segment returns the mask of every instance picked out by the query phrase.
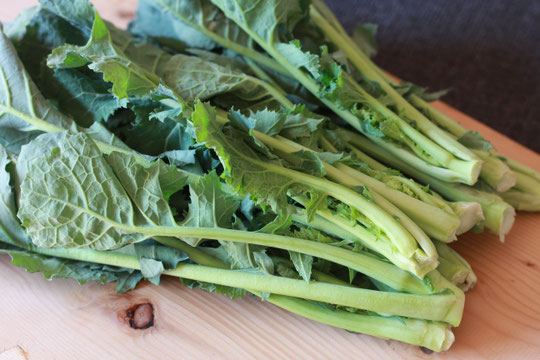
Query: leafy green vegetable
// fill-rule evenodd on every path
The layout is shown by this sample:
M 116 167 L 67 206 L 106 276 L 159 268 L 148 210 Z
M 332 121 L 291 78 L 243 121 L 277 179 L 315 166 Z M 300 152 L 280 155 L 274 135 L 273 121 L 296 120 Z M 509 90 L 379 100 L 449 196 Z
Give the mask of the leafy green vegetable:
M 76 69 L 56 69 L 50 79 L 50 86 L 55 88 L 55 92 L 50 91 L 46 93 L 58 101 L 58 107 L 65 113 L 76 119 L 78 124 L 84 127 L 90 127 L 94 122 L 105 121 L 119 109 L 127 106 L 125 99 L 122 100 L 114 97 L 110 92 L 110 86 L 104 82 L 102 78 L 99 74 L 85 73 Z
M 41 272 L 46 279 L 51 280 L 55 278 L 68 278 L 75 279 L 80 284 L 84 284 L 90 281 L 95 281 L 101 284 L 116 282 L 116 293 L 124 293 L 135 288 L 138 283 L 144 278 L 141 272 L 126 268 L 120 268 L 104 265 L 86 262 L 70 260 L 38 254 L 23 250 L 17 249 L 11 249 L 6 247 L 0 242 L 0 253 L 6 253 L 11 256 L 13 265 L 23 267 L 30 273 Z
M 260 150 L 260 146 L 250 147 L 245 135 L 230 127 L 223 128 L 215 119 L 214 110 L 201 103 L 197 103 L 192 118 L 198 141 L 213 149 L 220 159 L 224 168 L 223 178 L 237 192 L 243 195 L 250 194 L 252 199 L 263 206 L 269 206 L 275 213 L 287 215 L 295 212 L 294 207 L 290 206 L 288 196 L 302 203 L 309 219 L 317 212 L 328 211 L 333 198 L 343 210 L 348 222 L 358 226 L 359 238 L 373 239 L 373 235 L 378 239 L 382 233 L 388 236 L 389 250 L 384 252 L 388 257 L 393 253 L 401 253 L 410 260 L 416 256 L 429 258 L 418 246 L 413 235 L 400 225 L 394 217 L 381 213 L 379 208 L 361 195 L 347 188 L 323 179 L 293 170 L 283 166 L 283 162 L 276 162 L 275 158 L 267 157 L 268 152 Z M 314 170 L 313 162 L 302 162 L 293 165 L 302 166 L 304 170 Z M 369 240 L 370 244 L 379 250 L 387 243 Z M 253 122 L 244 120 L 239 126 L 252 126 Z M 410 266 L 418 274 L 423 273 L 418 267 Z M 364 233 L 364 227 L 375 234 L 370 235 Z M 421 260 L 428 264 L 431 260 Z M 319 169 L 322 164 L 319 159 Z M 274 120 L 279 121 L 277 116 Z M 241 117 L 236 116 L 241 121 Z
M 458 138 L 470 148 L 484 145 L 480 136 L 449 136 L 424 118 L 431 118 L 427 111 L 415 114 L 415 99 L 427 99 L 425 90 L 411 84 L 393 84 L 371 64 L 368 55 L 374 53 L 373 27 L 360 29 L 352 40 L 322 1 L 141 0 L 139 17 L 126 32 L 101 19 L 89 1 L 41 0 L 42 6 L 20 16 L 7 30 L 14 47 L 3 33 L 0 39 L 0 145 L 0 190 L 0 252 L 11 254 L 14 264 L 50 278 L 61 277 L 103 283 L 116 281 L 117 291 L 128 291 L 144 278 L 157 285 L 162 275 L 179 277 L 185 285 L 237 297 L 250 293 L 306 317 L 354 331 L 394 338 L 439 350 L 447 348 L 453 339 L 446 324 L 458 325 L 462 317 L 464 293 L 434 270 L 438 263 L 436 251 L 427 234 L 447 242 L 459 215 L 467 212 L 463 204 L 447 204 L 427 186 L 422 187 L 361 153 L 359 146 L 336 125 L 340 120 L 313 113 L 313 109 L 327 107 L 394 157 L 434 176 L 452 181 L 473 182 L 477 159 L 453 138 Z M 437 244 L 444 253 L 439 270 L 458 284 L 467 266 L 458 255 Z M 511 196 L 519 202 L 537 182 L 527 170 Z M 500 202 L 488 203 L 487 223 L 493 226 Z M 434 179 L 434 188 L 444 182 Z
M 384 92 L 390 95 L 393 102 L 389 104 L 387 95 L 378 100 L 379 95 L 370 94 L 370 87 L 378 88 L 379 74 L 371 72 L 365 76 L 366 81 L 358 83 L 329 55 L 326 46 L 319 55 L 303 49 L 299 41 L 290 41 L 295 26 L 307 16 L 308 7 L 301 1 L 284 2 L 279 0 L 262 2 L 216 0 L 212 1 L 227 17 L 234 21 L 280 65 L 340 117 L 398 157 L 414 161 L 415 165 L 439 178 L 473 184 L 476 180 L 482 163 L 468 150 L 426 119 L 388 85 L 381 82 Z M 310 15 L 325 32 L 332 30 L 332 25 L 326 23 L 323 17 L 311 8 Z M 407 117 L 400 117 L 386 106 L 395 104 L 409 112 Z M 439 143 L 451 149 L 449 153 Z M 342 41 L 337 45 L 344 45 Z
M 22 64 L 18 59 L 14 48 L 3 32 L 0 35 L 0 130 L 11 129 L 26 132 L 36 130 L 35 124 L 43 120 L 48 124 L 44 128 L 51 129 L 64 129 L 75 130 L 75 126 L 72 120 L 52 107 L 43 97 L 29 77 Z
M 233 215 L 240 204 L 232 196 L 221 189 L 221 182 L 214 171 L 202 178 L 198 183 L 190 185 L 190 203 L 188 213 L 183 223 L 183 226 L 213 228 L 230 228 Z M 183 239 L 192 245 L 196 245 L 201 239 L 191 239 L 193 240 Z M 238 244 L 239 247 L 245 244 Z M 236 245 L 229 245 L 231 247 Z
M 142 220 L 142 224 L 150 224 L 150 219 L 135 219 L 142 216 L 133 205 L 126 191 L 96 146 L 86 135 L 80 134 L 71 136 L 65 133 L 42 135 L 35 140 L 33 144 L 50 150 L 42 156 L 37 156 L 27 144 L 22 150 L 19 159 L 19 164 L 26 164 L 32 176 L 26 176 L 21 186 L 21 207 L 18 215 L 31 236 L 33 243 L 41 247 L 62 246 L 90 247 L 103 250 L 117 248 L 129 243 L 145 239 L 142 235 L 126 232 L 125 227 L 134 226 L 136 222 Z M 156 185 L 159 169 L 149 169 L 140 182 L 150 177 L 149 185 Z M 155 195 L 145 189 L 138 200 L 144 205 Z M 51 188 L 47 185 L 52 179 L 65 179 L 57 187 Z M 158 220 L 169 223 L 173 221 L 172 214 L 167 218 Z M 121 159 L 121 154 L 112 154 L 111 160 Z M 80 174 L 85 174 L 84 182 L 79 182 Z M 164 211 L 152 207 L 148 210 Z M 49 146 L 41 145 L 48 141 Z

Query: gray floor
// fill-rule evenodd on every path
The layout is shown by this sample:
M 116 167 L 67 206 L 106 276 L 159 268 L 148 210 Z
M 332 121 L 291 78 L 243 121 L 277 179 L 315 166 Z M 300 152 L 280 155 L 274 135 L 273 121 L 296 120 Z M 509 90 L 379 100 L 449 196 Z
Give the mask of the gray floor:
M 540 153 L 540 1 L 528 0 L 450 0 L 325 0 L 349 31 L 359 21 L 379 24 L 378 40 L 379 52 L 375 59 L 379 65 L 402 78 L 434 90 L 449 88 L 454 90 L 442 99 L 448 103 L 536 151 Z

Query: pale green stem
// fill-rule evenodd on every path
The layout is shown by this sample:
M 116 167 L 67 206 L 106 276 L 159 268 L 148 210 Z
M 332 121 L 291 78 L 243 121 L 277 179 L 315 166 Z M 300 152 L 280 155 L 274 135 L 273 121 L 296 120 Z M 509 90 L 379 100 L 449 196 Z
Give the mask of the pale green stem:
M 413 177 L 422 182 L 428 184 L 438 192 L 447 198 L 454 201 L 476 202 L 480 204 L 485 218 L 485 224 L 488 229 L 498 234 L 502 242 L 513 225 L 515 214 L 513 207 L 506 203 L 497 195 L 479 190 L 465 185 L 444 182 L 420 171 L 390 154 L 382 149 L 375 146 L 365 138 L 349 132 L 340 132 L 346 140 L 356 147 L 370 155 Z
M 312 6 L 310 10 L 311 19 L 319 26 L 332 42 L 333 42 L 342 50 L 357 69 L 359 71 L 371 81 L 376 81 L 393 101 L 395 101 L 399 109 L 404 112 L 404 117 L 415 123 L 420 130 L 443 148 L 459 158 L 468 161 L 478 161 L 474 154 L 469 150 L 431 122 L 407 101 L 371 67 L 369 63 L 364 61 L 364 57 L 357 55 L 363 51 L 353 42 L 348 40 L 348 36 L 344 37 L 322 17 L 316 9 Z

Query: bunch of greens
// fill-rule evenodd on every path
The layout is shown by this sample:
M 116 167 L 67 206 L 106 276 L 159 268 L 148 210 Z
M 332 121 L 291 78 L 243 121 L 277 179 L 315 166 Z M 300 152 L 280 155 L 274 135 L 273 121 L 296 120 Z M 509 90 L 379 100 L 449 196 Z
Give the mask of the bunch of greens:
M 454 340 L 450 327 L 460 325 L 465 293 L 477 280 L 468 263 L 445 243 L 456 240 L 456 235 L 484 225 L 503 236 L 510 229 L 514 209 L 491 191 L 490 180 L 503 163 L 517 174 L 517 184 L 504 198 L 531 210 L 537 173 L 474 144 L 485 141 L 475 135 L 457 136 L 417 104 L 423 93 L 415 86 L 393 83 L 365 56 L 366 36 L 360 36 L 352 54 L 340 48 L 353 42 L 322 3 L 268 1 L 255 2 L 143 0 L 129 32 L 104 21 L 86 0 L 41 0 L 41 6 L 26 11 L 6 27 L 0 38 L 0 250 L 11 255 L 14 264 L 48 277 L 71 277 L 80 281 L 115 282 L 118 293 L 133 289 L 144 278 L 157 285 L 162 275 L 179 277 L 183 284 L 239 298 L 249 293 L 311 319 L 352 331 L 403 341 L 439 351 L 448 349 Z M 418 179 L 425 186 L 378 162 L 372 156 Z M 470 187 L 481 173 L 483 190 Z M 494 172 L 480 169 L 492 159 Z
M 274 80 L 289 76 L 288 83 L 302 84 L 320 100 L 314 104 L 332 111 L 373 142 L 370 146 L 389 154 L 412 169 L 408 174 L 427 184 L 433 179 L 442 185 L 435 188 L 451 201 L 474 201 L 482 204 L 483 212 L 492 212 L 491 219 L 475 228 L 485 226 L 503 238 L 512 227 L 514 213 L 511 207 L 531 211 L 538 210 L 538 173 L 519 164 L 520 171 L 491 150 L 492 146 L 477 132 L 469 131 L 428 104 L 445 92 L 429 94 L 423 89 L 408 83 L 396 83 L 369 59 L 376 53 L 374 38 L 375 25 L 359 25 L 351 38 L 321 0 L 311 2 L 294 1 L 286 4 L 280 1 L 253 3 L 201 0 L 193 8 L 182 1 L 146 0 L 140 2 L 138 17 L 130 27 L 134 32 L 181 51 L 194 46 L 231 56 L 239 56 L 257 62 L 270 76 L 260 78 Z M 198 36 L 198 41 L 194 44 L 187 35 L 185 29 Z M 454 181 L 471 185 L 477 182 L 473 190 L 463 186 L 454 186 Z M 417 133 L 408 128 L 404 122 L 410 124 Z M 162 26 L 152 26 L 157 19 Z M 499 194 L 511 204 L 504 204 Z M 420 179 L 416 173 L 427 175 Z M 443 147 L 447 153 L 437 152 Z M 460 197 L 461 189 L 467 193 Z M 356 121 L 349 113 L 356 115 Z

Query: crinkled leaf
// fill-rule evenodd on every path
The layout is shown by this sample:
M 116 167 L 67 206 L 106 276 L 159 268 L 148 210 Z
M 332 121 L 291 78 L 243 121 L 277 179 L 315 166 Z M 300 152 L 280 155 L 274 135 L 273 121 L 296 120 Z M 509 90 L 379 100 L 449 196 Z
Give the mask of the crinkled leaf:
M 249 132 L 251 130 L 256 130 L 270 136 L 274 136 L 280 133 L 286 118 L 278 112 L 266 109 L 261 111 L 253 112 L 250 111 L 250 115 L 244 115 L 242 112 L 231 109 L 228 116 L 231 123 L 234 126 L 245 132 Z
M 294 169 L 301 171 L 308 174 L 321 177 L 327 174 L 324 164 L 318 154 L 312 151 L 301 150 L 291 154 L 285 155 L 288 162 L 292 164 Z
M 240 269 L 253 268 L 254 266 L 252 256 L 252 252 L 249 244 L 244 243 L 240 243 L 228 241 L 220 241 L 220 243 L 226 251 L 228 255 L 228 261 L 231 265 L 231 269 Z
M 55 49 L 49 58 L 48 62 L 49 66 L 72 67 L 79 67 L 87 64 L 94 71 L 103 73 L 104 79 L 113 83 L 112 93 L 121 99 L 132 97 L 140 98 L 152 95 L 157 91 L 161 80 L 172 92 L 171 97 L 185 99 L 182 101 L 192 101 L 196 99 L 206 99 L 220 94 L 227 93 L 248 101 L 257 101 L 268 95 L 265 89 L 260 85 L 260 81 L 245 74 L 200 58 L 180 54 L 172 56 L 150 44 L 134 38 L 129 34 L 103 22 L 96 12 L 92 35 L 88 43 L 82 47 L 68 45 Z
M 134 156 L 114 152 L 106 157 L 106 161 L 111 167 L 115 175 L 118 179 L 122 187 L 145 218 L 147 223 L 157 226 L 175 226 L 176 224 L 174 217 L 168 205 L 167 200 L 170 196 L 184 187 L 188 178 L 175 167 L 167 165 L 160 161 L 155 162 L 148 168 L 138 165 Z
M 282 262 L 278 262 L 276 265 L 276 273 L 283 277 L 295 279 L 299 279 L 300 278 L 299 274 L 289 267 Z
M 212 0 L 212 3 L 219 7 L 227 16 L 238 24 L 251 34 L 255 34 L 269 44 L 278 39 L 279 32 L 286 36 L 290 34 L 299 21 L 306 17 L 308 8 L 308 2 L 280 0 L 239 0 L 235 1 L 223 0 Z
M 285 116 L 285 120 L 282 128 L 279 134 L 291 139 L 296 139 L 304 137 L 312 137 L 314 132 L 320 129 L 327 118 L 320 115 L 310 112 L 305 105 L 299 104 L 290 109 L 281 109 L 281 111 Z
M 243 100 L 252 101 L 258 101 L 268 96 L 267 91 L 260 84 L 260 80 L 229 68 L 197 57 L 178 54 L 172 57 L 163 68 L 157 70 L 164 82 L 170 86 L 186 101 L 190 102 L 197 99 L 204 100 L 220 94 L 226 93 L 234 95 Z
M 117 109 L 128 106 L 126 99 L 119 99 L 114 97 L 109 91 L 111 87 L 108 83 L 104 82 L 101 75 L 92 73 L 89 74 L 78 69 L 55 69 L 50 80 L 49 86 L 54 88 L 56 91 L 48 91 L 47 94 L 55 99 L 58 103 L 59 109 L 64 113 L 69 115 L 75 119 L 80 126 L 87 127 L 97 121 L 106 121 Z
M 65 19 L 76 26 L 80 29 L 89 34 L 92 28 L 94 15 L 94 9 L 88 0 L 40 0 L 40 4 L 46 9 Z
M 130 25 L 130 30 L 137 34 L 148 36 L 168 46 L 182 50 L 186 47 L 193 47 L 211 50 L 218 46 L 214 41 L 201 32 L 207 30 L 223 38 L 248 47 L 251 42 L 249 36 L 234 23 L 225 17 L 223 13 L 207 0 L 140 0 L 136 18 Z
M 170 164 L 179 167 L 183 167 L 187 165 L 191 165 L 196 163 L 195 155 L 197 150 L 171 150 L 164 152 L 161 156 L 167 159 Z
M 292 139 L 296 139 L 302 137 L 311 137 L 313 133 L 320 129 L 321 125 L 325 121 L 324 117 L 312 113 L 303 105 L 296 105 L 290 109 L 281 108 L 277 111 L 266 109 L 255 111 L 250 110 L 247 115 L 243 112 L 232 110 L 229 113 L 229 120 L 233 126 L 245 132 L 253 129 L 270 136 L 280 135 Z
M 162 176 L 169 183 L 168 174 L 158 162 L 147 168 L 132 162 L 132 156 L 114 153 L 110 156 L 116 162 L 108 163 L 93 141 L 85 134 L 71 135 L 64 133 L 42 135 L 22 149 L 17 166 L 26 166 L 27 172 L 21 186 L 21 205 L 18 215 L 36 245 L 43 247 L 61 246 L 66 247 L 86 247 L 102 250 L 112 249 L 147 238 L 149 236 L 135 233 L 137 227 L 160 225 L 164 222 L 171 223 L 169 218 L 157 218 L 156 213 L 160 214 L 165 210 L 161 208 L 157 209 L 154 202 L 167 205 L 159 196 L 164 196 L 165 191 L 156 190 L 156 183 L 162 184 Z M 141 178 L 129 180 L 122 184 L 110 165 L 130 164 L 132 168 L 129 172 Z M 133 194 L 135 203 L 141 205 L 148 213 L 144 214 L 135 206 L 123 185 Z M 41 149 L 39 154 L 32 153 L 32 146 L 37 145 Z M 138 191 L 134 189 L 135 184 L 150 185 Z M 175 188 L 176 184 L 172 182 L 168 187 Z M 120 161 L 121 156 L 128 160 Z
M 111 33 L 105 23 L 96 12 L 90 38 L 85 46 L 77 46 L 69 44 L 55 49 L 49 57 L 47 62 L 50 67 L 77 68 L 88 64 L 89 68 L 97 72 L 101 72 L 105 81 L 113 82 L 112 93 L 121 99 L 132 97 L 146 97 L 159 86 L 159 77 L 150 71 L 158 66 L 158 62 L 162 60 L 163 52 L 149 44 L 135 40 L 127 36 L 122 40 L 128 42 L 129 47 L 125 47 L 125 43 L 121 44 L 122 48 L 114 43 Z M 125 53 L 128 49 L 132 55 L 138 56 L 140 61 L 145 61 L 141 64 L 133 62 Z M 117 42 L 122 34 L 119 30 L 114 32 L 117 36 Z
M 318 56 L 307 51 L 302 51 L 300 41 L 296 40 L 289 43 L 280 43 L 276 44 L 276 50 L 288 60 L 290 64 L 297 68 L 301 68 L 306 70 L 316 79 L 320 77 L 322 72 L 319 56 Z
M 155 156 L 160 155 L 168 151 L 177 150 L 188 150 L 194 143 L 194 135 L 192 129 L 184 123 L 167 117 L 162 120 L 148 118 L 151 109 L 147 114 L 142 113 L 145 110 L 138 106 L 133 109 L 140 116 L 134 125 L 128 132 L 126 143 L 132 148 L 143 153 Z
M 250 194 L 252 199 L 259 204 L 268 205 L 277 213 L 289 212 L 287 193 L 293 191 L 300 193 L 313 191 L 310 187 L 292 177 L 278 172 L 268 163 L 268 159 L 262 160 L 257 153 L 242 140 L 243 136 L 237 130 L 227 127 L 224 132 L 221 125 L 216 121 L 214 110 L 204 103 L 200 102 L 195 105 L 195 109 L 192 118 L 198 141 L 213 149 L 219 157 L 224 169 L 222 176 L 233 188 L 236 192 L 243 196 Z

